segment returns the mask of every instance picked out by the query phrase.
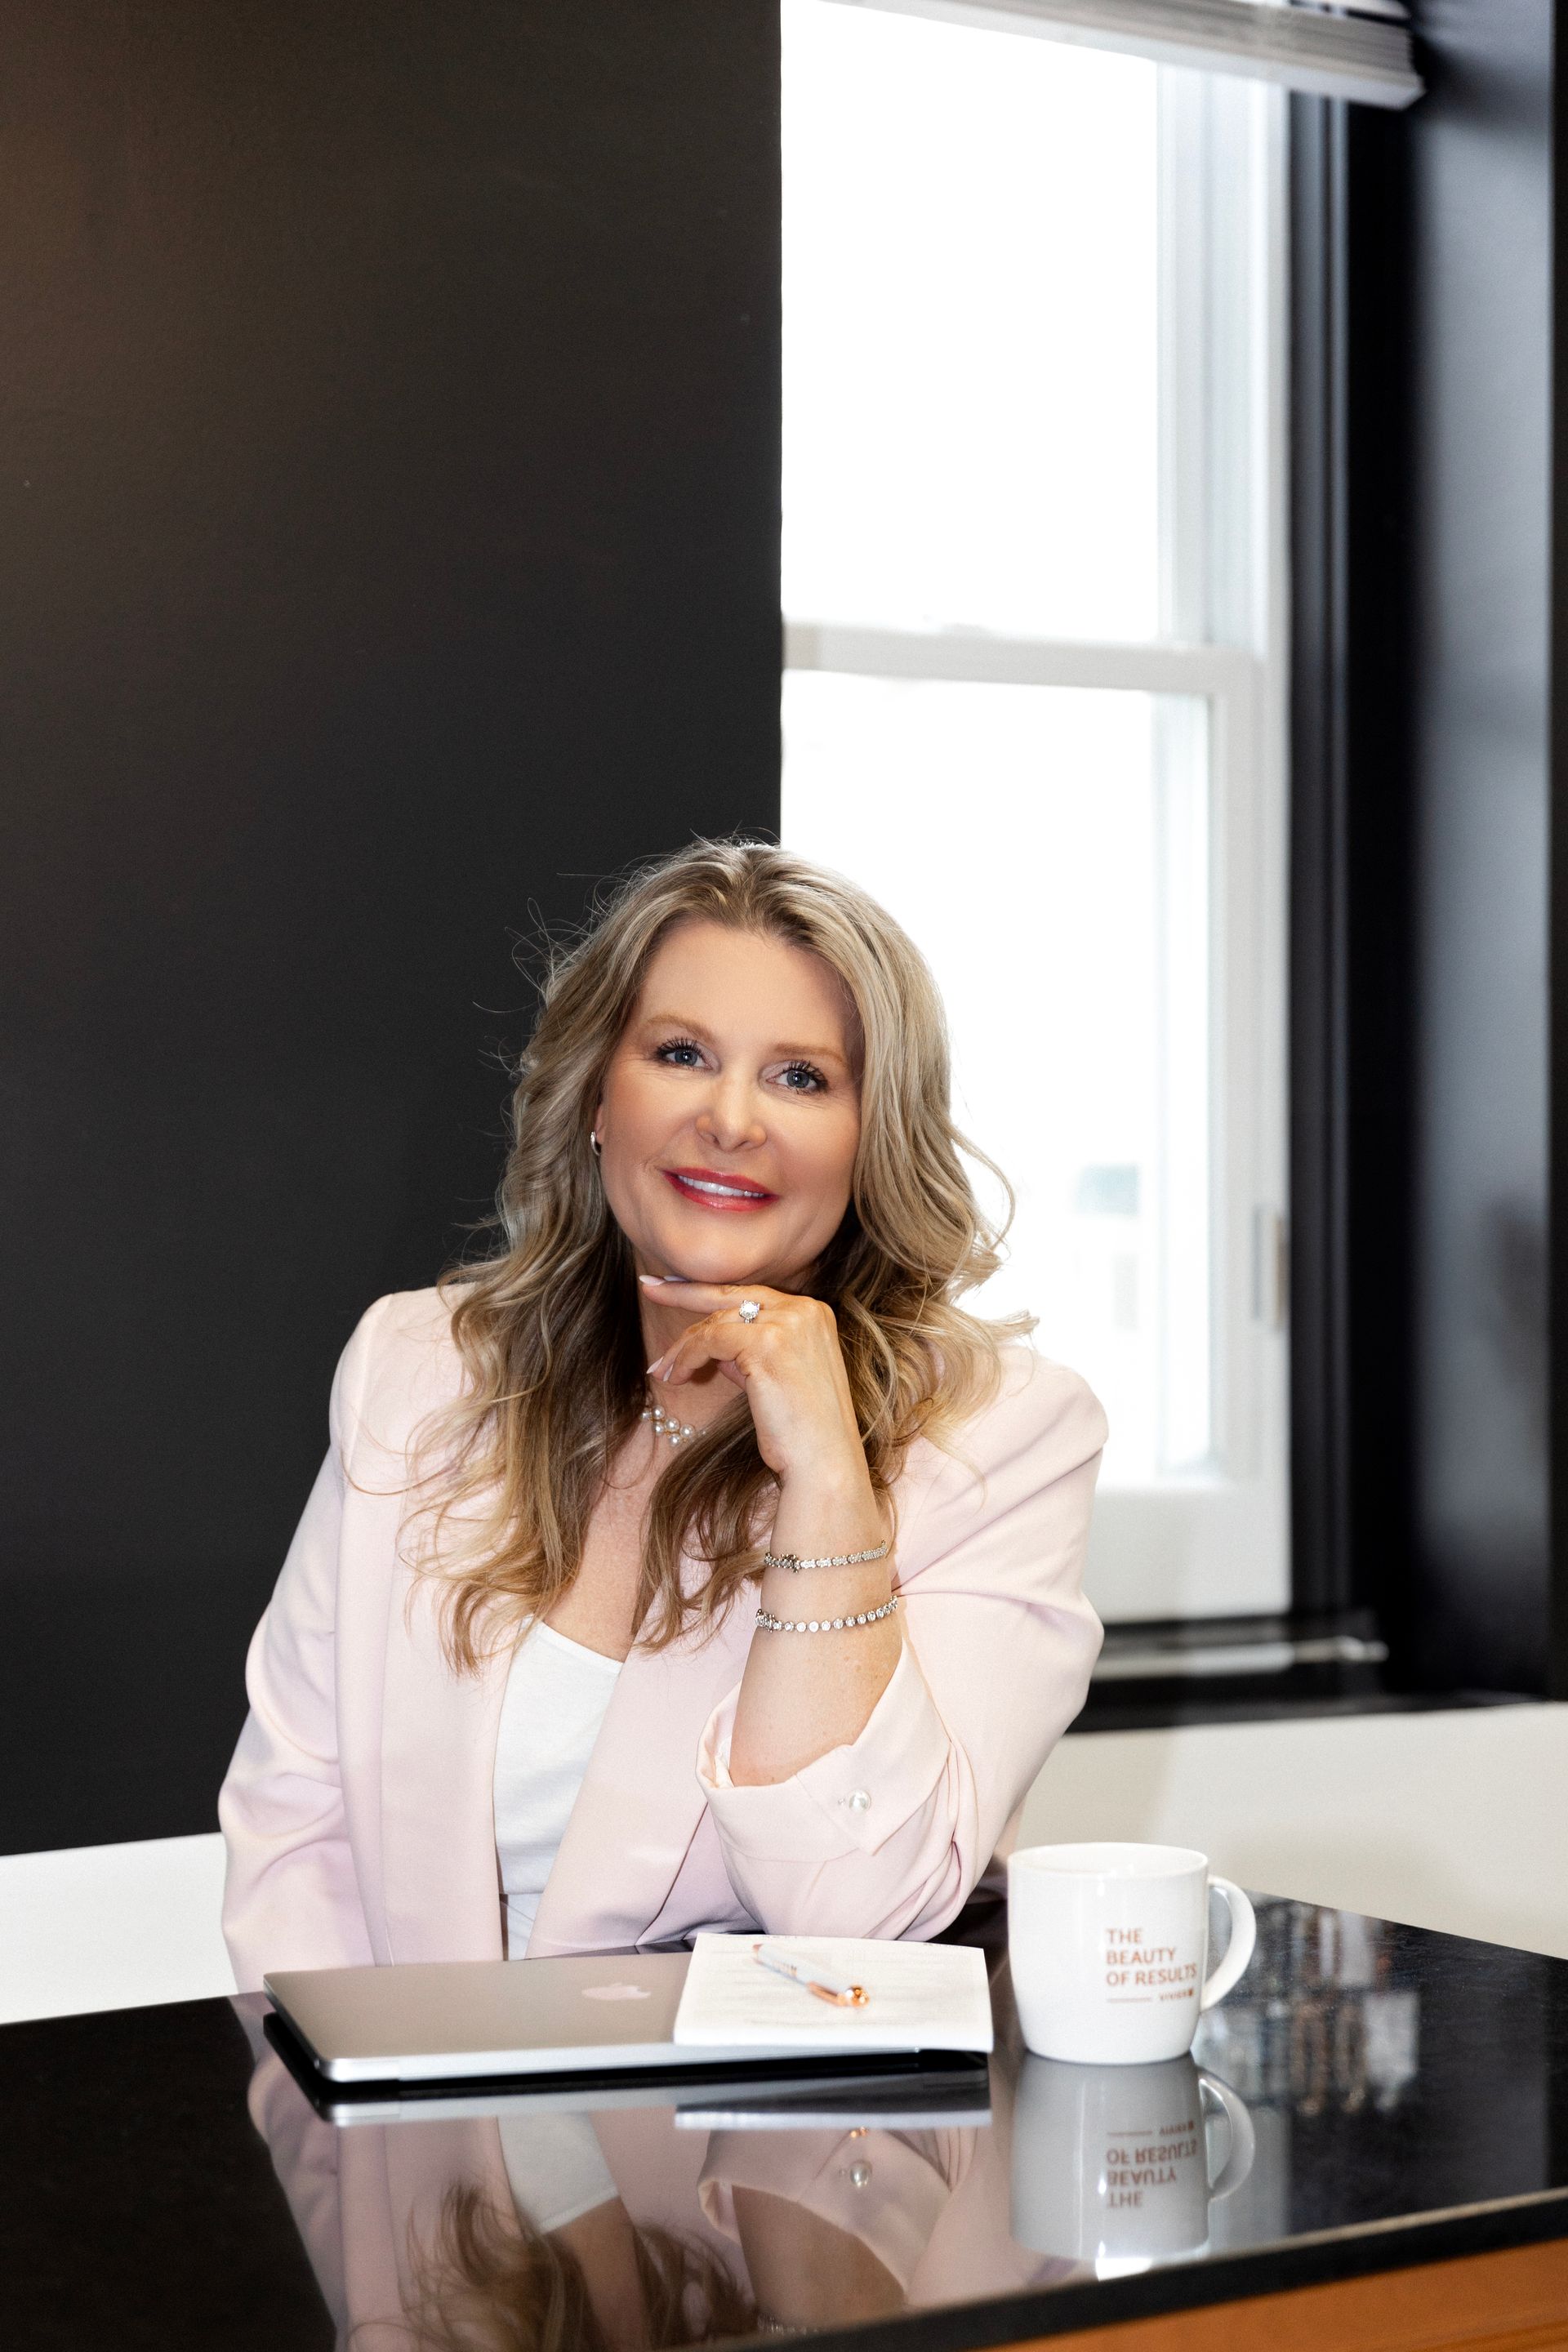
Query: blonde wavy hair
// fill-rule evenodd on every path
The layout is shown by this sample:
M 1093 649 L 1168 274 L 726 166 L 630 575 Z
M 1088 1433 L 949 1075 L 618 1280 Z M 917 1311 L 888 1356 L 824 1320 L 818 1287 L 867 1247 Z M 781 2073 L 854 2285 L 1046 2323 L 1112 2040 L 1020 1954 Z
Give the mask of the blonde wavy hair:
M 465 1375 L 460 1395 L 422 1427 L 416 1451 L 424 1536 L 412 1565 L 440 1580 L 445 1639 L 454 1669 L 470 1673 L 528 1617 L 544 1615 L 576 1574 L 594 1504 L 646 1401 L 641 1326 L 632 1254 L 608 1207 L 588 1137 L 608 1065 L 637 1000 L 650 959 L 675 925 L 698 919 L 787 941 L 819 958 L 840 980 L 860 1034 L 861 1129 L 848 1210 L 811 1276 L 811 1290 L 833 1307 L 874 1489 L 885 1497 L 915 1436 L 942 1442 L 996 1386 L 999 1338 L 1026 1331 L 1029 1318 L 987 1324 L 956 1303 L 997 1267 L 1002 1233 L 983 1216 L 960 1153 L 992 1168 L 952 1124 L 945 1018 L 929 968 L 900 925 L 858 886 L 773 844 L 701 840 L 624 882 L 575 946 L 554 956 L 510 1107 L 511 1142 L 490 1226 L 501 1238 L 490 1256 L 450 1268 L 438 1286 Z M 653 1490 L 647 1523 L 637 1637 L 654 1649 L 717 1617 L 756 1574 L 773 1479 L 758 1451 L 743 1396 L 671 1457 Z M 682 1591 L 683 1553 L 708 1564 L 698 1590 Z

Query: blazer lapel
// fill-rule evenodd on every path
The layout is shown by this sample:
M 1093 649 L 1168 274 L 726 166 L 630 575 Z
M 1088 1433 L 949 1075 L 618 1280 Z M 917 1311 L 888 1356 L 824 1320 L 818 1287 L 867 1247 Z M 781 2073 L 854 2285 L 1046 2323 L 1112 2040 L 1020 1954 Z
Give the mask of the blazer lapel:
M 430 1580 L 416 1582 L 405 1619 L 408 1582 L 394 1579 L 387 1636 L 382 1736 L 382 1862 L 386 1934 L 392 1960 L 493 1959 L 502 1955 L 500 1895 L 493 1816 L 493 1771 L 500 1716 L 510 1659 L 510 1647 L 488 1660 L 476 1675 L 458 1676 L 447 1664 L 442 1649 L 435 1591 Z

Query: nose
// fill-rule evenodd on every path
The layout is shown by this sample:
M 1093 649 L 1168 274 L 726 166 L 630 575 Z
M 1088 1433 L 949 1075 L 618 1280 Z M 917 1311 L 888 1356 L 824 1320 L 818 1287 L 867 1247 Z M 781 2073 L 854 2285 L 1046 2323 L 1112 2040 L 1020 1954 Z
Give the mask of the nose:
M 731 1152 L 758 1145 L 765 1139 L 766 1130 L 754 1088 L 741 1072 L 718 1076 L 711 1096 L 695 1120 L 697 1133 L 720 1151 Z

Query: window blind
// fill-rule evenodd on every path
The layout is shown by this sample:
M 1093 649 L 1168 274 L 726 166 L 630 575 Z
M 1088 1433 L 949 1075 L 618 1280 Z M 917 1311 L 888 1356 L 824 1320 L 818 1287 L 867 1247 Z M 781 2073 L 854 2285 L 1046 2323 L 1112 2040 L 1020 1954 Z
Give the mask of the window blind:
M 1405 8 L 1395 0 L 1358 0 L 1352 8 L 1337 10 L 1289 4 L 1289 0 L 842 0 L 842 5 L 877 7 L 990 29 L 1143 56 L 1159 63 L 1261 79 L 1299 91 L 1395 109 L 1406 107 L 1422 94 L 1424 85 L 1413 64 Z

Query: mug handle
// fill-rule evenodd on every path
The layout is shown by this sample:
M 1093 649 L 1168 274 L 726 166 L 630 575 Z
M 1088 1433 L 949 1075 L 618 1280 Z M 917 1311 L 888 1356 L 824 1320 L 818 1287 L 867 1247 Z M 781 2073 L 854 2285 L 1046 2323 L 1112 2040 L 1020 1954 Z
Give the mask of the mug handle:
M 1210 1890 L 1223 1897 L 1230 1917 L 1232 1935 L 1224 1958 L 1208 1977 L 1202 1990 L 1200 2009 L 1205 2011 L 1225 1997 L 1241 1977 L 1252 1956 L 1256 1941 L 1256 1920 L 1253 1907 L 1245 1893 L 1230 1880 L 1215 1875 L 1208 1881 Z
M 1230 2086 L 1205 2070 L 1199 2074 L 1199 2086 L 1211 2092 L 1226 2115 L 1229 2129 L 1229 2147 L 1225 2165 L 1209 2186 L 1210 2198 L 1216 2200 L 1228 2197 L 1243 2185 L 1250 2174 L 1256 2156 L 1256 2131 L 1247 2106 Z

